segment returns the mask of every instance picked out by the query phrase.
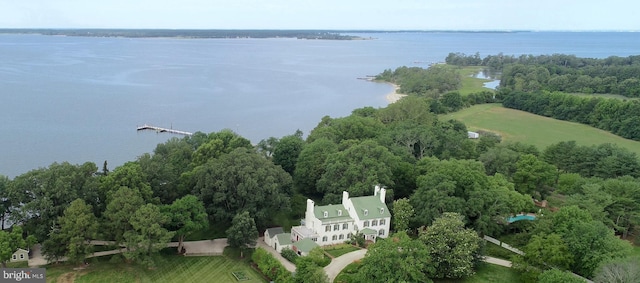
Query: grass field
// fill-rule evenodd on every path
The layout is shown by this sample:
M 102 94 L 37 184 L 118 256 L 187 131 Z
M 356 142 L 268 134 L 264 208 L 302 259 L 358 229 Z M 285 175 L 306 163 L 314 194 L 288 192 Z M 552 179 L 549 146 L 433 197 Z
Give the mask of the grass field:
M 358 250 L 359 250 L 359 248 L 348 244 L 340 244 L 342 245 L 331 246 L 324 248 L 325 252 L 329 254 L 335 258 L 345 254 L 351 252 Z
M 187 282 L 238 282 L 232 272 L 237 272 L 250 278 L 240 282 L 249 283 L 267 282 L 259 273 L 251 268 L 247 262 L 248 256 L 241 260 L 228 256 L 188 257 L 173 255 L 164 255 L 157 263 L 157 267 L 151 270 L 137 264 L 117 263 L 111 263 L 106 259 L 91 263 L 87 268 L 80 270 L 74 270 L 74 266 L 64 265 L 47 267 L 47 282 L 174 282 L 182 283 Z
M 460 74 L 462 78 L 462 87 L 458 90 L 460 94 L 464 96 L 472 93 L 484 91 L 491 91 L 491 89 L 484 87 L 484 83 L 493 81 L 489 79 L 483 79 L 474 77 L 476 74 L 483 70 L 484 67 L 476 66 L 469 66 L 460 68 Z
M 498 104 L 484 104 L 473 106 L 454 113 L 443 115 L 443 119 L 455 119 L 465 123 L 470 130 L 484 130 L 494 132 L 502 136 L 503 141 L 521 142 L 536 145 L 541 151 L 549 145 L 563 141 L 575 140 L 578 145 L 590 145 L 606 143 L 616 144 L 640 155 L 640 142 L 630 140 L 622 138 L 605 131 L 577 123 L 563 121 L 536 115 L 527 112 L 505 108 Z

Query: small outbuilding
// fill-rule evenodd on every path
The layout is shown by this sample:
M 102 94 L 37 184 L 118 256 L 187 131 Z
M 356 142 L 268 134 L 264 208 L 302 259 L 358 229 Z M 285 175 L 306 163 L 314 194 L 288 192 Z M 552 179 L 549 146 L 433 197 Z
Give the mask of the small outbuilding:
M 11 258 L 10 261 L 11 262 L 15 262 L 28 261 L 29 259 L 29 251 L 24 249 L 18 248 L 18 250 L 13 253 Z
M 471 139 L 478 139 L 480 137 L 479 133 L 470 131 L 468 131 L 468 138 Z

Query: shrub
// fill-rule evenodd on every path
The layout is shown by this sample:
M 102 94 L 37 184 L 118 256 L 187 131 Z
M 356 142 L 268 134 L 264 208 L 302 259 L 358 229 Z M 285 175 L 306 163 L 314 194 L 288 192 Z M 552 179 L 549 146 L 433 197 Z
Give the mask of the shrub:
M 289 248 L 283 248 L 281 252 L 281 255 L 286 259 L 291 262 L 295 264 L 297 259 L 298 259 L 298 254 L 297 256 L 296 252 Z

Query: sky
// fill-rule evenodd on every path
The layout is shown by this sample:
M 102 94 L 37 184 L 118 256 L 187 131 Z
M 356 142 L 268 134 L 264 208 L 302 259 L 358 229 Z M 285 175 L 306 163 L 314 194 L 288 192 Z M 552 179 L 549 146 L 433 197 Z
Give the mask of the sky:
M 0 28 L 141 28 L 198 29 L 354 29 L 377 30 L 517 30 L 640 31 L 640 0 L 535 0 L 366 0 L 157 0 L 0 0 Z

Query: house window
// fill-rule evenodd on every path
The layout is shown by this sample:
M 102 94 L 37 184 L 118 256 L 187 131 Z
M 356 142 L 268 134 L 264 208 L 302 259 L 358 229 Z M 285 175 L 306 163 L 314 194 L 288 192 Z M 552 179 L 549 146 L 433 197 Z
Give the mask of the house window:
M 331 231 L 331 227 L 332 226 L 328 225 L 326 226 L 325 227 L 325 232 L 330 232 Z
M 379 224 L 381 225 L 385 225 L 386 224 L 386 220 L 385 219 L 381 219 Z
M 349 239 L 352 237 L 352 233 L 348 233 L 347 235 L 347 239 L 348 237 Z
M 365 222 L 364 220 L 363 227 L 369 227 L 369 222 L 367 219 Z
M 367 216 L 368 215 L 368 211 L 366 208 L 364 211 L 364 215 Z
M 384 208 L 380 208 L 380 214 L 384 214 Z
M 338 210 L 338 216 L 342 216 L 342 210 Z
M 24 259 L 24 254 L 20 254 L 20 259 Z
M 384 229 L 380 229 L 382 230 L 379 230 L 379 236 L 383 236 L 385 232 Z
M 332 230 L 337 231 L 338 231 L 340 227 L 339 224 L 335 224 L 333 228 L 335 228 Z
M 13 260 L 17 260 L 17 256 L 15 254 L 11 257 L 13 257 Z
M 348 229 L 348 223 L 343 223 L 342 228 L 344 230 Z
M 312 241 L 316 242 L 319 240 L 316 238 L 312 238 Z
M 328 217 L 328 211 L 324 211 L 323 214 L 325 219 L 326 218 Z
M 327 236 L 323 236 L 322 241 L 325 242 L 329 239 L 328 238 Z
M 342 234 L 340 234 L 339 237 L 340 240 L 343 240 L 344 239 L 344 235 Z
M 372 220 L 371 226 L 377 226 L 378 222 L 377 220 Z
M 333 235 L 332 238 L 333 241 L 337 240 L 337 235 Z

